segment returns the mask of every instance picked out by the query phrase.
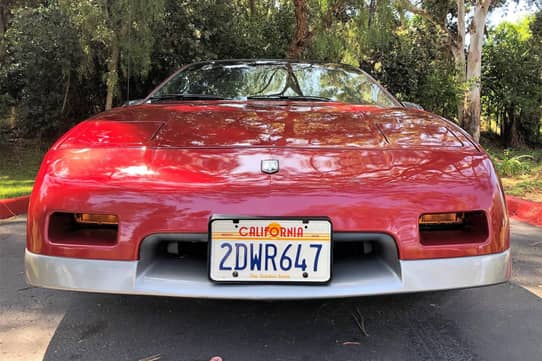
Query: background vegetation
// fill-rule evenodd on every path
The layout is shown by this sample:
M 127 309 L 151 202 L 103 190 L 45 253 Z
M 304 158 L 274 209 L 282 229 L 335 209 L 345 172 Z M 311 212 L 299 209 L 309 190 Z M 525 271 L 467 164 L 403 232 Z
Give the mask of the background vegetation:
M 0 182 L 32 179 L 24 172 L 8 172 L 14 158 L 26 158 L 20 150 L 31 144 L 40 151 L 29 153 L 38 155 L 60 134 L 77 122 L 97 112 L 144 96 L 166 77 L 182 65 L 200 60 L 230 58 L 296 58 L 348 63 L 360 67 L 373 75 L 402 100 L 418 103 L 426 109 L 456 121 L 477 138 L 482 131 L 482 142 L 489 148 L 498 164 L 504 163 L 506 169 L 511 158 L 536 151 L 542 141 L 540 132 L 542 104 L 542 11 L 515 24 L 503 23 L 493 28 L 486 24 L 487 13 L 504 4 L 505 0 L 158 0 L 2 0 L 0 7 L 0 150 L 3 154 L 0 166 Z M 526 177 L 540 182 L 539 156 L 515 158 L 522 166 L 509 177 Z

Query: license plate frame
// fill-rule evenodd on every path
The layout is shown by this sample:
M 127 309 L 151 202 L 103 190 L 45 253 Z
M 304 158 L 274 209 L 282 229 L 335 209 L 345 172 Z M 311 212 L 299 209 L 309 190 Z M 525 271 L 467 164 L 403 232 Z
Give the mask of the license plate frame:
M 332 281 L 333 275 L 333 225 L 330 218 L 325 216 L 294 217 L 284 216 L 242 216 L 220 215 L 213 215 L 208 222 L 208 242 L 207 263 L 208 279 L 212 282 L 218 284 L 234 284 L 257 285 L 265 284 L 286 285 L 322 285 L 327 284 Z M 232 223 L 240 223 L 243 221 L 264 221 L 269 222 L 278 221 L 295 221 L 304 223 L 314 221 L 326 222 L 329 226 L 329 240 L 325 241 L 329 243 L 327 254 L 328 254 L 327 263 L 328 261 L 329 274 L 327 280 L 276 280 L 260 279 L 248 280 L 244 279 L 242 280 L 233 278 L 229 279 L 219 279 L 213 278 L 213 274 L 212 270 L 213 264 L 213 223 L 217 221 L 232 221 Z M 246 240 L 247 244 L 251 240 Z M 296 241 L 288 241 L 291 243 Z M 320 242 L 324 242 L 322 239 Z

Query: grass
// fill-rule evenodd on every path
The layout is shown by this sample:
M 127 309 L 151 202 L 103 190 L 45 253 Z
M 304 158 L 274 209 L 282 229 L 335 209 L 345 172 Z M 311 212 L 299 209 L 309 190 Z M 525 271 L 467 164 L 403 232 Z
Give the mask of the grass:
M 542 179 L 538 177 L 534 179 L 516 179 L 507 177 L 502 179 L 503 185 L 507 194 L 538 202 L 542 202 Z
M 27 195 L 31 193 L 35 178 L 45 151 L 42 147 L 30 143 L 26 144 L 19 144 L 12 146 L 8 146 L 4 145 L 0 146 L 0 199 L 10 198 L 20 196 Z
M 506 194 L 538 202 L 542 202 L 542 148 L 530 149 L 522 149 L 506 150 L 496 142 L 482 138 L 482 144 L 490 155 L 499 173 Z

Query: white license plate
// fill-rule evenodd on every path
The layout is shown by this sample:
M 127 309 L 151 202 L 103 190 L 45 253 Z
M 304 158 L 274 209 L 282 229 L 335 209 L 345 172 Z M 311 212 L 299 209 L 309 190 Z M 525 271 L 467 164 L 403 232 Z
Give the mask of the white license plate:
M 274 283 L 291 282 L 323 283 L 329 281 L 331 277 L 331 222 L 326 219 L 309 219 L 304 220 L 300 219 L 212 219 L 210 227 L 210 279 L 217 282 L 270 282 Z

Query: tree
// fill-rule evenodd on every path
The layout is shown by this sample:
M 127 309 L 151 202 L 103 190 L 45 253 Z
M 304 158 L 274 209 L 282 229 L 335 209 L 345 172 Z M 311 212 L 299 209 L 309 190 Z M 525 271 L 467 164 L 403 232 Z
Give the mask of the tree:
M 501 128 L 501 137 L 504 145 L 512 147 L 520 147 L 527 143 L 534 145 L 538 140 L 539 133 L 542 101 L 542 71 L 540 67 L 542 60 L 542 53 L 540 43 L 542 36 L 537 30 L 537 22 L 529 17 L 518 24 L 502 23 L 496 29 L 489 32 L 487 44 L 484 50 L 484 66 L 483 70 L 484 78 L 484 92 L 483 102 L 489 116 L 497 118 L 500 122 Z
M 477 117 L 476 92 L 480 90 L 479 59 L 475 55 L 481 48 L 485 32 L 482 18 L 487 15 L 487 3 L 494 7 L 505 0 L 198 0 L 161 0 L 150 2 L 142 0 L 2 0 L 0 4 L 0 29 L 6 36 L 0 42 L 0 118 L 17 119 L 15 124 L 31 131 L 79 120 L 131 97 L 142 97 L 167 76 L 184 64 L 207 59 L 240 58 L 307 58 L 324 61 L 348 63 L 362 68 L 375 76 L 401 99 L 420 103 L 427 109 L 449 117 L 455 113 L 466 128 L 475 133 L 466 121 Z M 528 129 L 534 129 L 535 111 L 518 100 L 515 104 L 518 134 L 529 144 Z M 496 112 L 501 91 L 492 79 L 484 83 L 484 111 Z M 539 38 L 532 29 L 529 51 L 542 48 Z M 525 66 L 532 80 L 541 70 Z M 484 68 L 484 76 L 494 76 L 491 69 Z M 484 62 L 492 66 L 497 64 L 484 56 Z M 496 53 L 503 42 L 495 42 Z M 519 62 L 528 60 L 519 56 Z
M 358 0 L 333 0 L 317 2 L 311 7 L 311 3 L 307 0 L 293 0 L 295 12 L 295 22 L 294 33 L 289 45 L 288 58 L 295 59 L 302 58 L 311 44 L 311 41 L 318 35 L 327 33 L 338 23 L 344 23 L 349 21 L 355 16 L 356 11 L 365 7 L 364 1 Z
M 403 100 L 413 101 L 422 105 L 427 109 L 449 117 L 454 117 L 457 112 L 456 82 L 455 78 L 453 57 L 441 43 L 434 40 L 439 34 L 436 28 L 420 17 L 407 17 L 404 11 L 398 11 L 393 0 L 376 0 L 372 1 L 321 2 L 319 7 L 311 8 L 311 14 L 322 14 L 317 17 L 313 15 L 310 27 L 315 30 L 304 52 L 305 57 L 324 61 L 348 63 L 362 68 L 383 83 L 390 91 Z M 325 23 L 323 14 L 332 14 Z M 329 11 L 329 5 L 334 5 L 333 11 Z
M 480 125 L 481 107 L 480 102 L 481 82 L 482 48 L 484 40 L 485 25 L 490 7 L 502 4 L 501 0 L 456 0 L 455 5 L 450 1 L 438 1 L 432 0 L 416 3 L 411 0 L 396 0 L 397 6 L 423 18 L 438 29 L 443 39 L 448 45 L 450 51 L 454 57 L 458 84 L 463 84 L 458 109 L 458 119 L 463 128 L 471 134 L 475 140 L 479 140 L 480 134 Z M 468 24 L 466 14 L 468 9 L 472 15 Z M 470 41 L 467 47 L 465 39 L 468 34 Z
M 153 61 L 148 82 L 140 93 L 145 93 L 163 79 L 181 66 L 192 62 L 212 59 L 249 58 L 267 57 L 272 58 L 283 58 L 287 56 L 288 44 L 293 30 L 291 1 L 261 0 L 254 3 L 256 16 L 251 14 L 246 6 L 240 6 L 229 0 L 201 0 L 196 2 L 185 0 L 166 0 L 164 16 L 152 25 L 152 32 L 161 35 L 155 39 L 152 56 Z M 139 78 L 139 84 L 147 82 Z
M 4 119 L 27 135 L 46 135 L 64 130 L 69 125 L 104 109 L 104 104 L 110 105 L 128 97 L 127 83 L 129 73 L 131 78 L 130 96 L 143 97 L 166 77 L 181 66 L 195 61 L 224 58 L 255 58 L 259 57 L 286 58 L 289 41 L 293 32 L 293 8 L 290 0 L 265 0 L 253 1 L 255 13 L 251 13 L 246 0 L 231 1 L 227 0 L 163 0 L 163 6 L 148 10 L 147 6 L 157 6 L 156 2 L 147 4 L 139 0 L 83 0 L 75 2 L 66 0 L 44 1 L 44 5 L 37 5 L 36 1 L 10 0 L 13 4 L 8 13 L 18 14 L 9 23 L 9 47 L 0 42 L 0 125 L 8 124 Z
M 13 12 L 21 7 L 26 6 L 24 5 L 33 4 L 35 8 L 41 5 L 42 1 L 18 0 L 1 0 L 0 3 L 0 62 L 5 52 L 3 48 L 4 43 L 5 35 L 9 27 L 10 21 L 12 17 Z
M 401 24 L 396 24 L 393 32 L 379 42 L 371 45 L 371 49 L 363 51 L 370 57 L 365 57 L 362 63 L 362 68 L 378 79 L 393 93 L 401 100 L 410 101 L 422 105 L 425 109 L 450 118 L 454 117 L 457 113 L 456 83 L 453 57 L 443 50 L 443 46 L 433 40 L 437 34 L 434 27 L 429 26 L 419 18 L 404 18 Z
M 317 13 L 322 14 L 321 19 L 317 22 L 312 40 L 308 46 L 308 54 L 313 58 L 332 62 L 339 61 L 366 68 L 374 65 L 373 60 L 377 58 L 380 53 L 386 51 L 393 40 L 394 34 L 397 29 L 399 22 L 395 9 L 390 4 L 390 0 L 375 0 L 368 3 L 364 1 L 355 1 L 331 2 L 319 8 Z
M 118 90 L 119 81 L 119 72 L 122 68 L 125 72 L 129 70 L 135 74 L 146 74 L 150 68 L 152 48 L 156 37 L 151 30 L 152 24 L 163 15 L 164 0 L 147 1 L 143 0 L 98 0 L 83 0 L 77 1 L 61 0 L 60 2 L 79 29 L 82 48 L 86 50 L 87 57 L 86 68 L 92 68 L 92 62 L 96 56 L 101 57 L 107 66 L 107 72 L 105 76 L 106 90 L 105 109 L 111 109 Z
M 9 106 L 15 106 L 19 128 L 25 134 L 39 138 L 63 129 L 70 110 L 69 100 L 77 77 L 77 70 L 83 55 L 78 43 L 77 32 L 65 14 L 56 6 L 38 6 L 34 8 L 22 8 L 14 12 L 10 27 L 6 33 L 6 53 L 0 64 L 0 94 L 9 99 Z
M 288 57 L 294 59 L 300 58 L 301 55 L 305 49 L 307 42 L 311 35 L 309 30 L 308 17 L 308 9 L 307 4 L 305 0 L 293 0 L 295 11 L 295 32 L 293 37 L 290 43 L 288 53 Z
M 12 15 L 12 11 L 17 8 L 29 2 L 24 0 L 2 0 L 0 3 L 0 43 L 4 37 L 4 34 L 7 32 L 9 21 Z M 40 5 L 41 1 L 39 2 L 34 2 L 34 6 Z
M 6 31 L 7 31 L 8 18 L 10 11 L 10 2 L 6 1 L 4 4 L 4 2 L 0 3 L 0 40 L 2 40 Z

